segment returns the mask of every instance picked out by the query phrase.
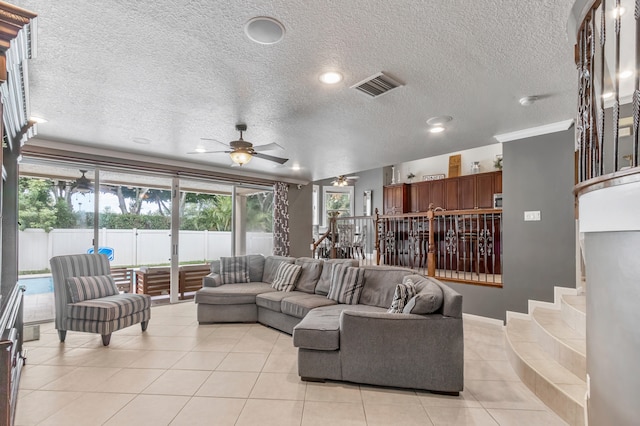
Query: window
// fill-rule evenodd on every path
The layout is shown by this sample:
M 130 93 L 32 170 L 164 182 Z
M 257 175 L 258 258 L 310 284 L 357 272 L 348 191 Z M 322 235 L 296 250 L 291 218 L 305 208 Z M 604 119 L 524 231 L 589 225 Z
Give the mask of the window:
M 323 209 L 324 213 L 323 218 L 323 222 L 324 226 L 328 226 L 328 217 L 331 212 L 339 212 L 338 217 L 346 217 L 354 215 L 354 186 L 340 187 L 328 186 L 323 188 Z

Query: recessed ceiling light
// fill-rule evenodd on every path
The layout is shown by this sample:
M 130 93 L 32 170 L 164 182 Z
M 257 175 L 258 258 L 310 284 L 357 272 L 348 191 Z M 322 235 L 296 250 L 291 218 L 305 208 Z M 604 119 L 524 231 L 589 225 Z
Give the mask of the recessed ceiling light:
M 441 126 L 437 126 L 436 127 L 432 127 L 430 130 L 429 128 L 429 132 L 434 133 L 439 133 L 444 131 L 445 129 L 445 128 Z
M 294 171 L 298 171 L 301 170 L 301 167 L 298 165 L 294 165 L 290 168 Z
M 634 73 L 630 70 L 626 70 L 619 73 L 619 78 L 621 79 L 625 79 L 631 77 L 633 74 Z
M 141 137 L 137 137 L 132 139 L 134 143 L 146 145 L 151 143 L 151 140 L 146 138 Z
M 198 153 L 202 153 L 206 152 L 206 148 L 199 146 L 195 148 L 194 151 Z
M 45 119 L 40 117 L 31 116 L 29 119 L 29 121 L 32 121 L 39 124 L 46 123 L 49 121 Z
M 274 18 L 261 16 L 253 18 L 246 23 L 244 27 L 245 33 L 249 39 L 257 43 L 266 45 L 275 44 L 279 42 L 283 39 L 285 32 L 284 26 Z
M 453 118 L 450 116 L 445 116 L 438 116 L 430 118 L 427 120 L 427 124 L 431 126 L 440 126 L 448 122 L 452 121 Z
M 613 96 L 613 92 L 606 92 L 602 94 L 602 98 L 604 99 L 608 99 L 612 97 Z
M 326 84 L 336 84 L 343 80 L 342 79 L 343 77 L 341 73 L 334 71 L 328 71 L 330 72 L 325 72 L 320 75 L 319 77 L 320 81 Z

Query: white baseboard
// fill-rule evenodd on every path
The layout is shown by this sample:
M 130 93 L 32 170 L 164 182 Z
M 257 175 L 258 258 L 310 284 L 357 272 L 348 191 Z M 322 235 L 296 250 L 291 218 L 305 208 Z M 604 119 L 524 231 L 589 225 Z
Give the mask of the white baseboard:
M 502 329 L 504 327 L 504 323 L 502 320 L 486 317 L 471 314 L 463 313 L 463 319 L 466 320 L 482 323 L 482 324 Z
M 507 324 L 510 320 L 514 319 L 525 320 L 529 320 L 531 319 L 529 314 L 511 311 L 506 311 L 506 316 Z

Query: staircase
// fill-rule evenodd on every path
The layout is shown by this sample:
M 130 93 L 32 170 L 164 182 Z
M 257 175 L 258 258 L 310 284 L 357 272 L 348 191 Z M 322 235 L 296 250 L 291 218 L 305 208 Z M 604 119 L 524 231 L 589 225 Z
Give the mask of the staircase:
M 555 287 L 554 303 L 529 301 L 529 314 L 507 312 L 507 323 L 505 329 L 506 350 L 511 364 L 523 382 L 549 407 L 553 410 L 570 425 L 585 425 L 584 405 L 587 388 L 586 381 L 586 341 L 585 337 L 586 309 L 586 299 L 584 295 L 579 295 L 576 289 Z

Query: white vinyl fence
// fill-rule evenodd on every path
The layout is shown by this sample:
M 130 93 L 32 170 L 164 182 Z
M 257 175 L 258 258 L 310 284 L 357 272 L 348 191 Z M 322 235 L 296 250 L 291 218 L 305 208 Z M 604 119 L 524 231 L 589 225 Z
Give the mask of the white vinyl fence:
M 27 229 L 19 232 L 19 271 L 31 271 L 49 269 L 49 258 L 59 255 L 86 253 L 92 247 L 93 229 L 54 229 L 48 233 L 41 229 Z M 127 230 L 109 229 L 100 229 L 100 247 L 111 247 L 114 251 L 114 257 L 111 266 L 138 266 L 170 263 L 170 230 L 149 230 L 131 229 Z M 195 231 L 180 231 L 179 242 L 179 262 L 203 261 L 203 262 L 231 255 L 231 232 Z M 273 238 L 271 233 L 246 232 L 246 254 L 260 253 L 269 256 L 272 252 Z

